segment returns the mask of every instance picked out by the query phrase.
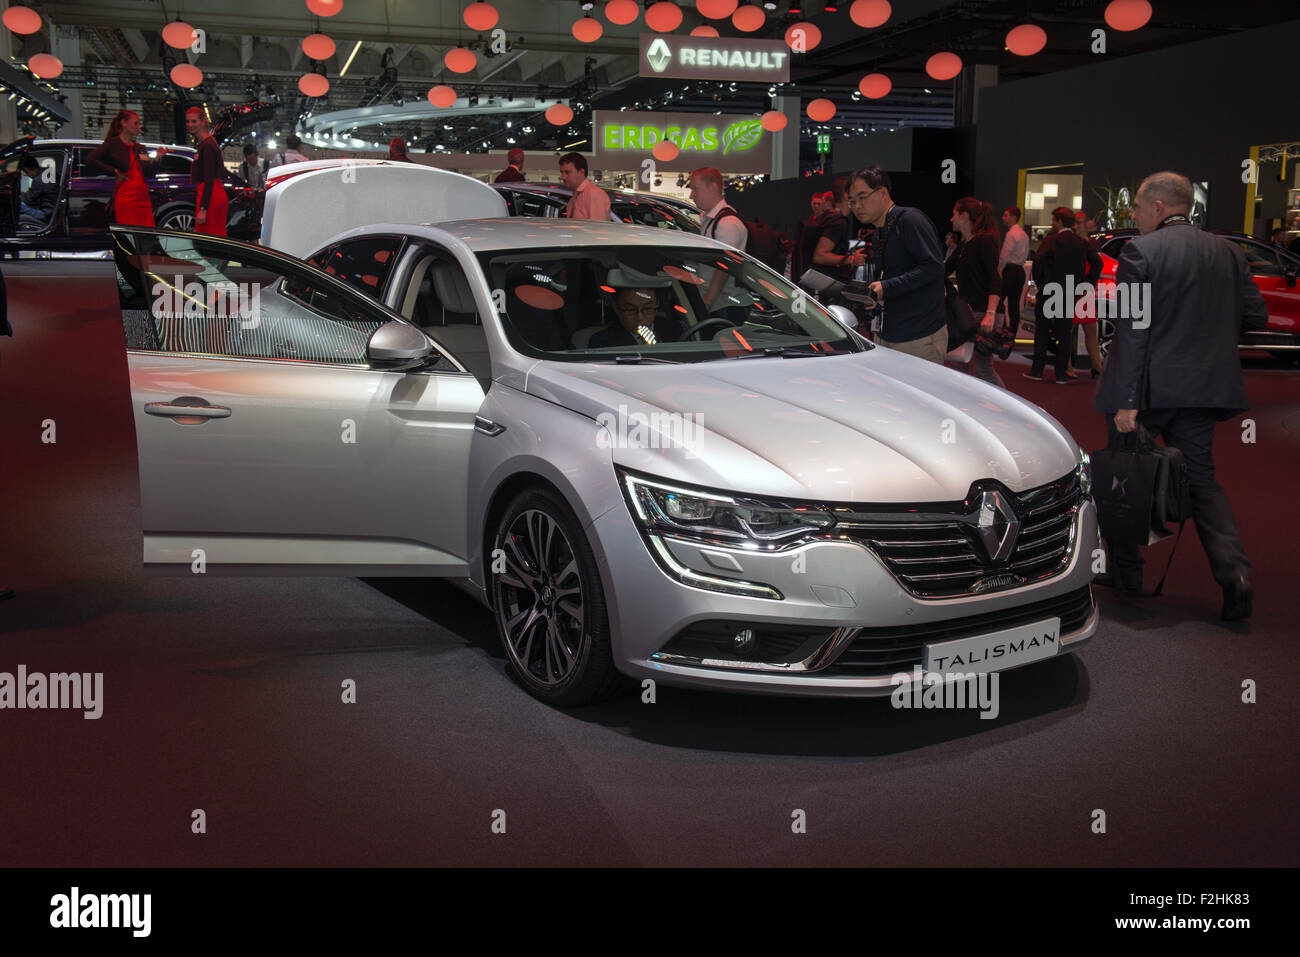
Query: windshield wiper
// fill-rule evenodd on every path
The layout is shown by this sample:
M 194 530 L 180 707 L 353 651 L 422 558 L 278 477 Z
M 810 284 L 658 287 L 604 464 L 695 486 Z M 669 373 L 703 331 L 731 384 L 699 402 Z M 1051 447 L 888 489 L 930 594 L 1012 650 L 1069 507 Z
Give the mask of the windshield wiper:
M 782 346 L 767 346 L 757 351 L 743 353 L 731 358 L 748 359 L 775 356 L 786 358 L 792 358 L 813 357 L 831 355 L 835 353 L 811 349 L 804 347 Z
M 667 359 L 662 357 L 646 356 L 642 354 L 623 354 L 614 356 L 614 361 L 618 364 L 637 364 L 643 362 L 650 362 L 672 364 L 678 364 L 673 360 Z

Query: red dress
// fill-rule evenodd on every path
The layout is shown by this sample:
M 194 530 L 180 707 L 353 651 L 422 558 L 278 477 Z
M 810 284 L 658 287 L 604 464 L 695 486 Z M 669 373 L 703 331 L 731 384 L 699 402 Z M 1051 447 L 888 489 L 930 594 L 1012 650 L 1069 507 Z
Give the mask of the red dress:
M 192 166 L 192 179 L 200 185 L 196 198 L 195 231 L 202 234 L 227 236 L 228 202 L 227 195 L 219 177 L 223 169 L 220 150 L 214 138 L 210 135 L 201 142 Z M 204 223 L 199 224 L 198 213 L 205 208 L 205 196 L 207 215 Z
M 134 147 L 129 150 L 129 166 L 124 178 L 116 187 L 113 200 L 113 220 L 118 224 L 154 227 L 155 223 L 148 187 L 139 164 Z

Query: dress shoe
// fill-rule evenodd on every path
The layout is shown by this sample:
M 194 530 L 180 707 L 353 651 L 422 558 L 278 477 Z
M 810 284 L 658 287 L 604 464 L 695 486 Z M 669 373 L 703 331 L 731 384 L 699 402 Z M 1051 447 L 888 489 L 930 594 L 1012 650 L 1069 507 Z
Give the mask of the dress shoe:
M 1251 617 L 1253 610 L 1253 586 L 1249 578 L 1244 575 L 1237 575 L 1229 585 L 1223 586 L 1224 600 L 1220 619 L 1227 621 L 1242 620 Z
M 1140 573 L 1136 574 L 1105 573 L 1094 576 L 1093 583 L 1099 586 L 1113 588 L 1117 594 L 1140 594 L 1142 590 L 1142 577 Z

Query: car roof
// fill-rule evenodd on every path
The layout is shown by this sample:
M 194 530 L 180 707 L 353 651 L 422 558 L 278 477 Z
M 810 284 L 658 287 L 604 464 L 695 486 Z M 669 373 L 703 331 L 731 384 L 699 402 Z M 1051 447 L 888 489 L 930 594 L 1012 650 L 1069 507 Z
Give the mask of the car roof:
M 395 234 L 441 241 L 447 235 L 464 243 L 476 252 L 515 249 L 562 250 L 568 247 L 606 247 L 612 245 L 672 246 L 708 249 L 731 249 L 724 244 L 692 233 L 623 223 L 531 217 L 509 217 L 416 224 L 387 223 L 362 226 L 332 238 L 331 243 L 373 234 Z

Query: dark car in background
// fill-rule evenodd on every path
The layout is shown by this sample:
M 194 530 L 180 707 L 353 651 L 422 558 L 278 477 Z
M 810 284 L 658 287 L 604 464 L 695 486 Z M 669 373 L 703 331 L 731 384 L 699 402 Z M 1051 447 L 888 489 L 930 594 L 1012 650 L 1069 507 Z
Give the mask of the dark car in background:
M 1266 304 L 1268 311 L 1268 328 L 1264 330 L 1244 333 L 1239 343 L 1239 349 L 1264 349 L 1280 358 L 1300 358 L 1300 291 L 1297 287 L 1297 277 L 1300 273 L 1300 256 L 1245 234 L 1222 230 L 1209 230 L 1230 242 L 1237 244 L 1245 253 L 1248 269 Z M 1121 229 L 1094 234 L 1104 254 L 1118 260 L 1124 246 L 1139 233 L 1136 229 Z
M 64 139 L 37 140 L 26 136 L 0 150 L 0 244 L 8 253 L 21 255 L 24 250 L 86 252 L 107 251 L 110 245 L 108 207 L 116 184 L 113 172 L 87 162 L 99 141 Z M 167 146 L 156 172 L 147 179 L 157 227 L 187 232 L 193 228 L 197 186 L 189 180 L 195 149 L 187 146 Z M 21 164 L 25 156 L 33 156 L 58 187 L 58 200 L 48 223 L 43 226 L 19 222 L 18 207 L 22 186 Z M 226 172 L 223 182 L 229 201 L 227 233 L 234 238 L 255 241 L 260 233 L 261 199 L 239 176 Z M 152 158 L 161 144 L 146 144 Z
M 611 220 L 633 224 L 696 233 L 700 231 L 698 218 L 693 219 L 676 204 L 665 201 L 655 195 L 626 190 L 606 189 L 611 205 Z M 519 183 L 504 183 L 493 186 L 505 198 L 511 216 L 564 217 L 572 191 L 566 187 L 547 184 Z

